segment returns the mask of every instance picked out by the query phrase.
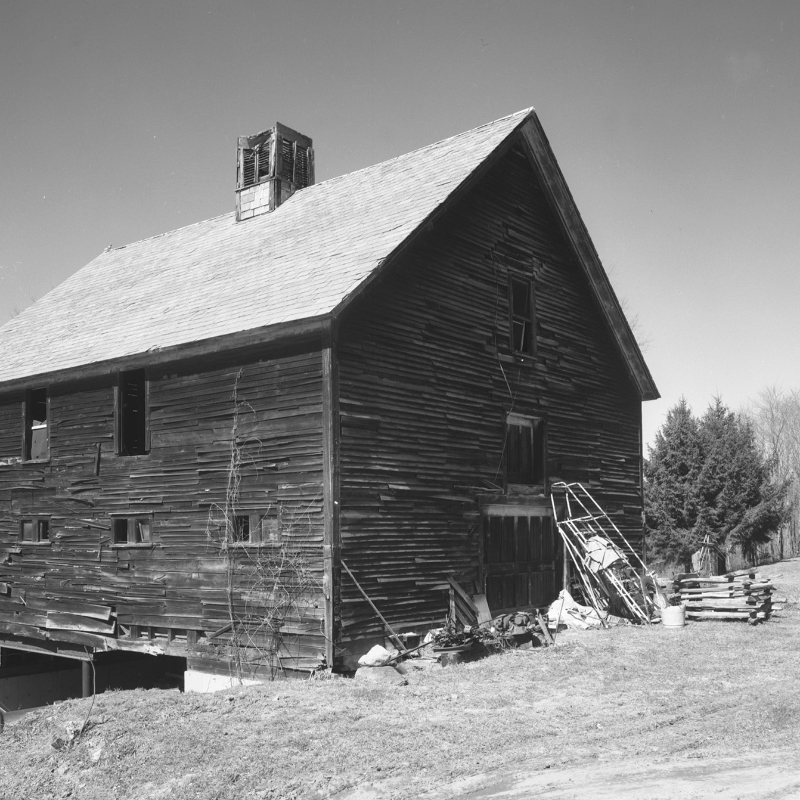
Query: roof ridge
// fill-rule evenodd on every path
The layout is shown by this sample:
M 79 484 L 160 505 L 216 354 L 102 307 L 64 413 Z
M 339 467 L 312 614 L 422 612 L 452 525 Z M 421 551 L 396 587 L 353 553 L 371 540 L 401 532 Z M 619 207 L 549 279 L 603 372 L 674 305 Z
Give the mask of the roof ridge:
M 323 181 L 307 186 L 295 193 L 312 191 L 317 188 L 343 180 L 351 176 L 387 165 L 400 159 L 411 157 L 442 145 L 453 140 L 473 134 L 482 129 L 499 124 L 513 117 L 518 116 L 524 117 L 535 109 L 531 106 L 469 129 L 420 147 L 414 150 L 405 152 L 379 162 L 329 178 Z M 132 241 L 118 247 L 113 247 L 107 251 L 103 251 L 100 255 L 175 234 L 197 225 L 203 225 L 233 215 L 233 210 L 213 217 L 198 221 L 148 237 Z
M 470 135 L 482 129 L 499 124 L 513 117 L 522 115 L 525 117 L 533 111 L 535 107 L 531 106 L 469 129 L 452 135 L 410 151 L 405 152 L 384 160 L 328 179 L 304 188 L 305 190 L 331 183 L 365 171 L 389 164 L 400 159 L 410 157 L 420 153 L 440 146 L 452 140 Z

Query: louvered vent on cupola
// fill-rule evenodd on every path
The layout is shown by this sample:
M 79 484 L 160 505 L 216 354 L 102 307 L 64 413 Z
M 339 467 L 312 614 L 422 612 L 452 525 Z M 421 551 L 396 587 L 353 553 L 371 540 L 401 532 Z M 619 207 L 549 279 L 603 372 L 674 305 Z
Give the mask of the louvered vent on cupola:
M 238 145 L 236 205 L 236 220 L 244 220 L 273 210 L 292 195 L 296 191 L 314 183 L 314 159 L 311 139 L 279 123 L 275 127 L 253 136 L 239 138 Z

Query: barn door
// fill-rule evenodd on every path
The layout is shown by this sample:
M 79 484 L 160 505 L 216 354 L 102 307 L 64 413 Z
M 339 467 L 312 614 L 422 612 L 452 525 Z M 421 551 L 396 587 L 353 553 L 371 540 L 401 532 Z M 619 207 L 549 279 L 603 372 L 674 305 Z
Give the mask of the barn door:
M 557 554 L 555 528 L 552 517 L 521 512 L 496 514 L 488 513 L 484 518 L 483 555 L 483 572 L 487 601 L 492 614 L 506 613 L 516 609 L 547 606 L 557 597 Z

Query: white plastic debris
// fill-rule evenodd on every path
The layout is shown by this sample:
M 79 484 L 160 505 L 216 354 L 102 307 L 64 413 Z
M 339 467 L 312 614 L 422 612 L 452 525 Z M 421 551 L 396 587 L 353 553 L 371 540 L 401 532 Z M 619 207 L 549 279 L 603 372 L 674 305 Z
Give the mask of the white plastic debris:
M 390 651 L 379 645 L 375 645 L 372 649 L 358 660 L 359 665 L 367 667 L 379 667 L 385 665 L 398 655 L 398 651 L 394 650 Z
M 584 630 L 591 628 L 601 627 L 601 620 L 594 608 L 578 604 L 567 590 L 561 590 L 557 599 L 548 607 L 547 622 L 554 627 L 558 624 L 563 624 L 570 628 Z
M 593 536 L 587 540 L 585 547 L 586 549 L 586 565 L 591 571 L 595 573 L 608 568 L 617 563 L 625 560 L 624 556 L 614 544 L 603 537 L 597 536 Z

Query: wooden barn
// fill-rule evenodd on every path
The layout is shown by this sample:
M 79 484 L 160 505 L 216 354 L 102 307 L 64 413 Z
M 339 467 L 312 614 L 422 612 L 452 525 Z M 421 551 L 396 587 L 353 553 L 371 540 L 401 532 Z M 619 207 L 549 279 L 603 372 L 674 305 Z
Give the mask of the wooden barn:
M 548 490 L 556 480 L 583 481 L 631 541 L 642 542 L 641 402 L 659 395 L 534 111 L 525 110 L 380 164 L 315 185 L 312 140 L 282 125 L 238 140 L 235 212 L 105 252 L 0 329 L 0 647 L 99 661 L 121 651 L 179 655 L 194 673 L 265 677 L 308 672 L 323 663 L 345 669 L 386 631 L 365 594 L 396 631 L 418 631 L 441 623 L 448 609 L 448 577 L 485 594 L 493 612 L 543 605 L 555 597 L 562 581 Z

